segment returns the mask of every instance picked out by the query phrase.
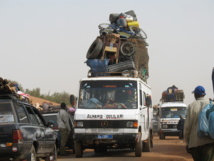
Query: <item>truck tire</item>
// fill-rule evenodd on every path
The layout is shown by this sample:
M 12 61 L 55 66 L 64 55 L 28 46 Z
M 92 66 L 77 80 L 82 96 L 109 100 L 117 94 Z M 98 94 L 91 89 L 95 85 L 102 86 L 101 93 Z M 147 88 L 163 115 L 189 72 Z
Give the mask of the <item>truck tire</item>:
M 76 141 L 75 144 L 75 152 L 76 158 L 79 158 L 83 156 L 82 143 L 80 141 Z
M 107 147 L 105 146 L 98 146 L 94 148 L 94 152 L 97 153 L 103 153 L 107 152 Z
M 161 140 L 165 139 L 165 137 L 164 133 L 160 133 L 159 137 Z
M 55 144 L 53 151 L 49 156 L 45 158 L 45 161 L 57 161 L 57 149 Z
M 151 152 L 151 146 L 152 140 L 150 135 L 149 135 L 146 141 L 147 142 L 143 142 L 143 152 Z
M 101 51 L 103 46 L 103 41 L 100 39 L 99 38 L 95 39 L 95 40 L 91 45 L 88 50 L 86 57 L 88 59 L 96 59 Z
M 141 135 L 143 134 L 139 133 L 140 137 L 140 138 L 137 142 L 136 140 L 135 147 L 135 156 L 137 157 L 141 157 L 142 155 L 142 146 Z
M 34 146 L 32 146 L 30 152 L 30 153 L 27 158 L 27 161 L 37 161 L 36 154 L 36 152 Z

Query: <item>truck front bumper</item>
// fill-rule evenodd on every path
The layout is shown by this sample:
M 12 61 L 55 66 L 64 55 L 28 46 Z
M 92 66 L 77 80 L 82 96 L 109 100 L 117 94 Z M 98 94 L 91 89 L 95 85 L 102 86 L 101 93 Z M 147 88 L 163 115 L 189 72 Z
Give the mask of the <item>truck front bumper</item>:
M 133 134 L 101 134 L 74 134 L 74 139 L 77 141 L 81 141 L 84 145 L 91 146 L 98 144 L 132 144 L 136 142 L 137 134 L 135 133 Z
M 159 129 L 159 134 L 162 133 L 164 133 L 165 136 L 179 136 L 179 130 L 175 129 L 161 129 L 160 131 Z

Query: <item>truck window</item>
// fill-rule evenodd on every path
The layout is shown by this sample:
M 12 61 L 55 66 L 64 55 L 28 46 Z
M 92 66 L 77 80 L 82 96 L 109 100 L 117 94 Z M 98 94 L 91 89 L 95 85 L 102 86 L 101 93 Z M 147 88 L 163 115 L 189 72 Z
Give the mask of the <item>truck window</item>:
M 137 107 L 137 83 L 134 81 L 82 81 L 80 85 L 80 90 L 79 103 L 78 108 L 87 109 L 95 109 L 99 108 L 104 109 L 136 109 Z
M 40 117 L 38 113 L 38 111 L 34 110 L 32 111 L 34 112 L 37 119 L 37 121 L 38 121 L 40 126 L 44 126 L 44 124 Z
M 14 122 L 14 117 L 13 113 L 12 104 L 9 102 L 0 102 L 0 123 L 9 123 Z
M 140 105 L 142 106 L 143 105 L 144 95 L 142 94 L 142 90 L 140 90 Z
M 167 107 L 165 108 L 161 108 L 161 113 L 162 113 L 161 117 L 164 118 L 179 118 L 180 114 L 184 119 L 186 115 L 186 107 Z
M 27 117 L 26 111 L 25 111 L 23 106 L 19 105 L 17 108 L 17 112 L 19 121 L 21 123 L 29 123 L 29 121 Z
M 35 125 L 39 125 L 39 123 L 33 111 L 30 106 L 26 106 L 26 108 L 30 117 L 31 123 Z

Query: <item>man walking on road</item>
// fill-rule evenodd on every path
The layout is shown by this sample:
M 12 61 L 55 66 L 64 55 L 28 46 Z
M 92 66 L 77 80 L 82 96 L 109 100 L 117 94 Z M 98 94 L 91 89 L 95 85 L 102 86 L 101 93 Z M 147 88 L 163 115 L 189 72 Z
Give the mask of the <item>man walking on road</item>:
M 57 116 L 57 121 L 59 129 L 60 137 L 61 137 L 60 144 L 60 150 L 59 155 L 67 155 L 66 150 L 66 144 L 68 139 L 69 133 L 70 135 L 72 125 L 71 122 L 69 113 L 67 112 L 67 108 L 65 103 L 61 103 L 61 108 Z
M 179 131 L 179 138 L 182 139 L 183 139 L 183 132 L 185 120 L 182 115 L 178 116 L 180 117 L 180 119 L 178 123 L 177 128 Z
M 214 161 L 214 139 L 212 139 L 208 137 L 199 137 L 198 132 L 197 134 L 198 128 L 198 117 L 201 110 L 208 104 L 209 104 L 209 101 L 204 99 L 205 94 L 206 95 L 204 87 L 200 86 L 197 86 L 193 92 L 195 97 L 196 101 L 195 101 L 189 105 L 187 110 L 187 114 L 184 127 L 184 139 L 187 144 L 187 148 L 188 152 L 190 152 L 194 160 L 195 161 Z

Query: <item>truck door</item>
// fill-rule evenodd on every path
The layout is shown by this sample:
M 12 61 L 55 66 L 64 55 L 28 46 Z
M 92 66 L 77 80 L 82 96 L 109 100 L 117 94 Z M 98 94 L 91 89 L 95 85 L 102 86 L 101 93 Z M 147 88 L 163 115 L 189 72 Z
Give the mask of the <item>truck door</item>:
M 38 142 L 38 148 L 37 153 L 44 153 L 45 150 L 46 152 L 45 146 L 44 129 L 44 127 L 41 127 L 34 110 L 33 110 L 31 106 L 25 105 L 27 106 L 25 106 L 27 110 L 29 115 L 30 121 L 32 125 L 27 128 L 27 129 L 29 133 L 30 136 L 31 134 L 32 139 Z
M 146 133 L 147 130 L 148 132 L 148 107 L 145 106 L 145 102 L 146 96 L 144 92 L 143 92 L 141 88 L 139 90 L 140 97 L 139 95 L 139 100 L 140 98 L 139 102 L 140 118 L 141 131 L 142 133 Z

